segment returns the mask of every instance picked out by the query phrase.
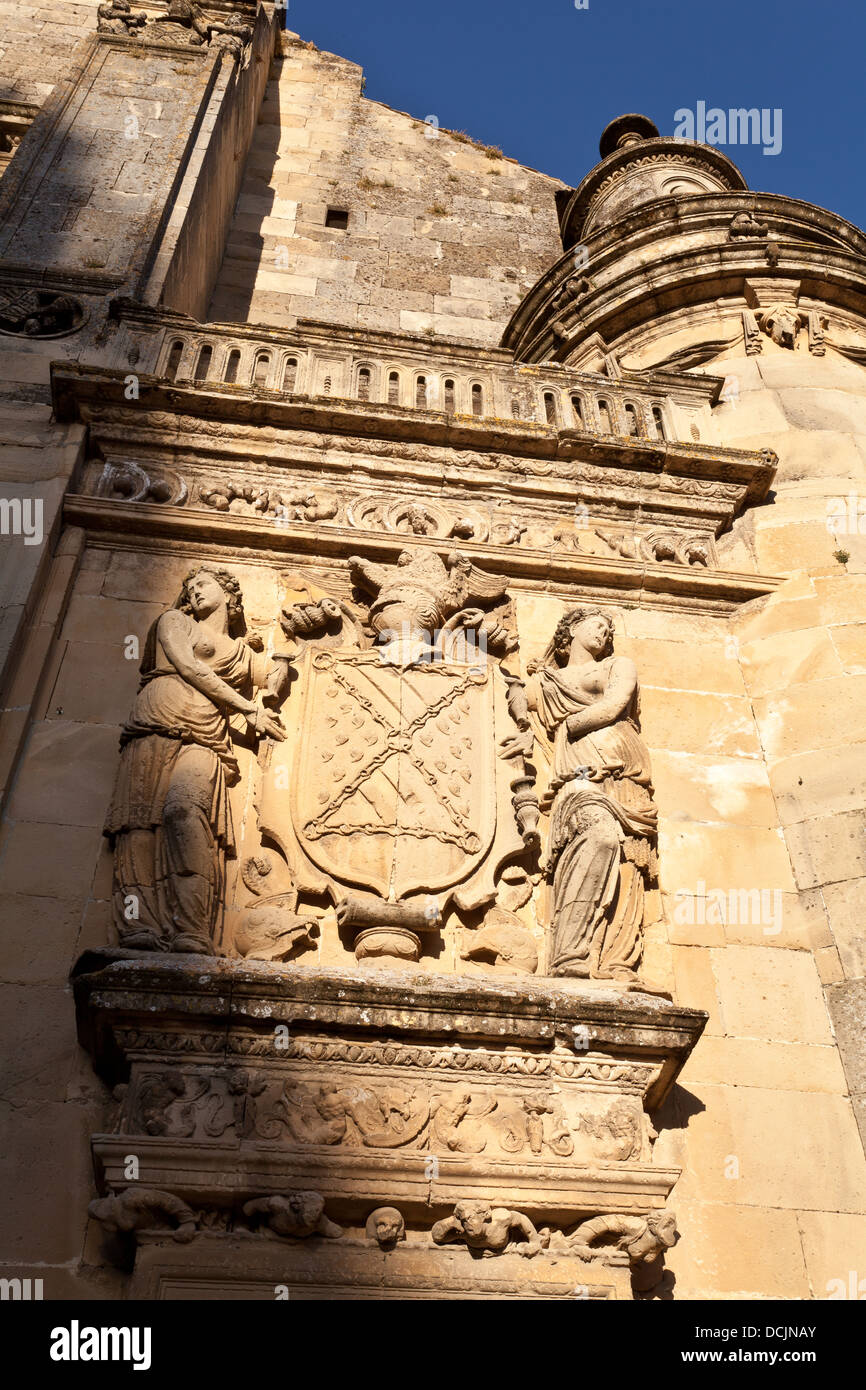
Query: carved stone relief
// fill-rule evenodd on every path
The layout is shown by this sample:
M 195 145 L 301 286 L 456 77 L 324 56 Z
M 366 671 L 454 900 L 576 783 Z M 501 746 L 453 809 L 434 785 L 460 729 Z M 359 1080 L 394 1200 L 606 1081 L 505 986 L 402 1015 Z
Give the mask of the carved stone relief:
M 117 1195 L 111 1195 L 89 1202 L 88 1213 L 109 1231 L 127 1234 L 139 1231 L 170 1228 L 174 1240 L 185 1243 L 193 1239 L 196 1232 L 197 1217 L 187 1204 L 171 1193 L 142 1187 L 127 1189 Z
M 611 1082 L 599 1083 L 589 1074 L 568 1077 L 562 1070 L 557 1090 L 542 1078 L 520 1082 L 475 1078 L 444 1085 L 426 1070 L 398 1080 L 374 1064 L 366 1075 L 358 1072 L 358 1048 L 350 1048 L 328 1076 L 308 1068 L 282 1073 L 233 1067 L 202 1073 L 169 1069 L 138 1074 L 124 1103 L 124 1132 L 173 1139 L 205 1140 L 229 1136 L 255 1143 L 261 1141 L 290 1150 L 318 1148 L 401 1150 L 459 1156 L 485 1154 L 491 1158 L 547 1156 L 580 1164 L 639 1163 L 648 1155 L 651 1133 L 638 1096 L 611 1089 Z
M 712 538 L 705 534 L 691 535 L 674 532 L 661 532 L 653 530 L 643 534 L 615 533 L 595 529 L 594 534 L 614 553 L 628 559 L 640 559 L 657 563 L 665 562 L 708 567 L 714 557 Z
M 120 465 L 105 463 L 96 488 L 96 496 L 120 498 L 129 502 L 144 502 L 163 503 L 175 506 L 184 506 L 188 497 L 187 483 L 175 470 L 162 469 L 158 474 L 146 470 L 136 463 L 129 461 Z
M 632 1284 L 637 1291 L 651 1290 L 661 1279 L 664 1253 L 678 1240 L 675 1214 L 668 1209 L 651 1211 L 646 1215 L 600 1214 L 581 1223 L 569 1233 L 557 1227 L 537 1227 L 525 1213 L 480 1197 L 457 1201 L 450 1214 L 411 1233 L 412 1247 L 455 1245 L 464 1248 L 468 1259 L 489 1259 L 514 1254 L 533 1259 L 561 1261 L 567 1255 L 589 1264 L 627 1265 L 631 1268 Z M 327 1216 L 325 1198 L 317 1191 L 291 1189 L 217 1207 L 205 1205 L 192 1206 L 170 1191 L 129 1187 L 90 1202 L 88 1212 L 107 1232 L 142 1243 L 162 1242 L 167 1238 L 187 1245 L 203 1235 L 284 1241 L 359 1240 Z M 409 1239 L 406 1222 L 398 1207 L 383 1204 L 369 1213 L 363 1228 L 363 1242 L 391 1255 Z
M 634 981 L 641 955 L 644 893 L 656 874 L 655 837 L 657 819 L 648 753 L 639 733 L 639 694 L 637 673 L 631 661 L 614 656 L 612 620 L 599 609 L 577 608 L 563 617 L 527 688 L 527 708 L 535 713 L 542 748 L 549 749 L 550 780 L 541 804 L 550 817 L 544 868 L 552 886 L 552 948 L 549 974 Z
M 649 1213 L 645 1218 L 614 1213 L 597 1217 L 584 1222 L 567 1237 L 558 1232 L 550 1239 L 551 1250 L 566 1249 L 586 1260 L 597 1258 L 615 1260 L 618 1252 L 623 1252 L 631 1267 L 634 1287 L 642 1292 L 654 1287 L 662 1276 L 661 1263 L 664 1251 L 674 1245 L 678 1237 L 674 1212 L 663 1210 Z
M 768 225 L 759 221 L 751 212 L 742 211 L 735 214 L 731 221 L 729 228 L 729 239 L 736 239 L 741 238 L 748 239 L 763 239 L 767 237 L 769 230 Z
M 287 676 L 284 663 L 266 663 L 246 635 L 242 595 L 237 580 L 226 570 L 201 565 L 187 576 L 176 605 L 153 624 L 145 642 L 140 689 L 121 735 L 121 754 L 112 801 L 103 827 L 114 849 L 113 911 L 120 943 L 134 949 L 213 954 L 224 909 L 225 860 L 235 854 L 235 839 L 227 788 L 239 779 L 238 763 L 232 747 L 229 713 L 240 714 L 253 736 L 281 740 L 286 736 L 277 718 L 252 698 L 257 687 L 273 691 Z
M 518 754 L 498 749 L 490 731 L 509 729 L 508 681 L 497 660 L 517 644 L 507 622 L 505 582 L 483 572 L 457 551 L 443 561 L 434 550 L 417 548 L 403 552 L 397 566 L 384 566 L 356 556 L 349 563 L 359 593 L 368 597 L 368 624 L 375 646 L 362 645 L 338 605 L 283 616 L 284 631 L 293 636 L 306 626 L 309 640 L 299 661 L 300 683 L 287 708 L 294 757 L 289 768 L 272 748 L 265 758 L 258 813 L 261 832 L 281 849 L 298 890 L 331 896 L 342 931 L 353 933 L 358 959 L 418 958 L 422 933 L 437 931 L 449 899 L 465 911 L 495 902 L 497 869 L 524 850 L 535 797 Z
M 110 3 L 99 4 L 97 11 L 97 32 L 128 37 L 133 36 L 147 24 L 148 18 L 147 14 L 141 11 L 133 11 L 130 0 L 110 0 Z
M 0 289 L 0 335 L 43 339 L 64 337 L 76 332 L 85 322 L 85 311 L 77 299 L 64 293 L 42 290 L 27 286 L 18 288 L 3 285 Z
M 284 492 L 251 483 L 224 481 L 200 484 L 198 496 L 201 502 L 217 511 L 233 514 L 271 516 L 280 524 L 294 521 L 317 522 L 332 520 L 339 514 L 339 498 L 334 494 L 308 491 Z
M 528 1258 L 540 1254 L 545 1244 L 529 1218 L 521 1213 L 492 1205 L 480 1200 L 468 1200 L 456 1204 L 453 1215 L 434 1224 L 431 1235 L 434 1243 L 439 1245 L 454 1241 L 464 1243 L 469 1251 L 481 1257 L 492 1257 L 512 1250 Z
M 301 1191 L 284 1195 L 278 1194 L 249 1201 L 243 1205 L 243 1214 L 254 1222 L 259 1222 L 273 1235 L 280 1238 L 304 1239 L 313 1235 L 319 1235 L 331 1239 L 339 1238 L 343 1233 L 342 1229 L 326 1216 L 324 1199 L 317 1192 Z
M 97 28 L 100 33 L 129 37 L 143 37 L 183 48 L 208 46 L 224 50 L 236 59 L 240 59 L 252 36 L 252 29 L 239 18 L 230 16 L 223 22 L 210 19 L 194 0 L 169 0 L 166 13 L 149 17 L 145 12 L 132 10 L 130 0 L 112 0 L 97 7 Z

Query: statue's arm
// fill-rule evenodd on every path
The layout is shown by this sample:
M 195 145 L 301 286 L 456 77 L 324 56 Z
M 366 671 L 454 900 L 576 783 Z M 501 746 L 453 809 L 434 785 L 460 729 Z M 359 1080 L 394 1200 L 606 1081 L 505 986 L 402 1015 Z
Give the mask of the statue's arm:
M 511 1230 L 515 1230 L 524 1235 L 527 1239 L 532 1241 L 536 1240 L 538 1234 L 534 1226 L 527 1216 L 517 1211 L 511 1211 L 509 1214 L 509 1225 Z
M 580 738 L 613 724 L 622 719 L 630 707 L 638 687 L 637 669 L 629 658 L 618 658 L 610 667 L 607 686 L 604 694 L 583 710 L 567 718 L 566 726 L 571 739 Z
M 519 1231 L 526 1239 L 526 1244 L 519 1247 L 519 1253 L 530 1255 L 537 1253 L 542 1247 L 539 1233 L 529 1218 L 520 1212 L 513 1211 L 509 1212 L 509 1221 L 510 1231 Z
M 349 567 L 352 578 L 359 583 L 378 592 L 386 582 L 389 576 L 388 568 L 366 560 L 362 556 L 353 555 L 348 558 Z
M 462 1233 L 462 1228 L 459 1222 L 452 1216 L 443 1219 L 435 1223 L 431 1232 L 433 1241 L 438 1245 L 447 1243 L 454 1239 L 457 1235 Z

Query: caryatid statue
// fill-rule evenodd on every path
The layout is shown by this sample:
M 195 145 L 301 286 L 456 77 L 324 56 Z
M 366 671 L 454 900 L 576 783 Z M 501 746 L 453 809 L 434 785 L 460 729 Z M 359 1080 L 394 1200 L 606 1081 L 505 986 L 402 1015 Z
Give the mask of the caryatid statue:
M 246 637 L 241 590 L 237 580 L 226 570 L 204 565 L 189 573 L 175 606 L 157 619 L 146 638 L 139 691 L 121 735 L 121 756 L 113 797 L 103 830 L 114 846 L 113 908 L 120 944 L 129 948 L 213 954 L 224 905 L 225 861 L 236 852 L 227 790 L 240 776 L 230 737 L 229 716 L 240 714 L 256 737 L 285 738 L 280 720 L 252 698 L 257 687 L 268 687 L 267 703 L 275 704 L 288 681 L 285 660 L 269 663 Z
M 655 877 L 657 813 L 653 798 L 649 755 L 639 732 L 639 685 L 633 661 L 613 654 L 613 623 L 608 615 L 593 607 L 572 608 L 560 621 L 548 649 L 527 684 L 526 696 L 552 746 L 552 778 L 540 806 L 550 815 L 546 868 L 553 894 L 551 975 L 634 980 L 641 953 L 645 885 Z

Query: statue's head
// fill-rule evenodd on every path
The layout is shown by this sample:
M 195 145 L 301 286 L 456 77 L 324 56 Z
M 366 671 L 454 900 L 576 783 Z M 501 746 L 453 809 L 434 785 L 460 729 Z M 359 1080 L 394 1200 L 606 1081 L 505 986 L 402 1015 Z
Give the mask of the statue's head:
M 117 1225 L 115 1219 L 115 1202 L 112 1196 L 92 1200 L 88 1205 L 88 1211 L 91 1216 L 110 1230 L 117 1230 Z
M 366 1231 L 368 1238 L 375 1240 L 382 1248 L 390 1247 L 405 1238 L 405 1226 L 404 1219 L 399 1210 L 393 1207 L 381 1207 L 371 1213 L 366 1224 Z
M 190 571 L 185 577 L 180 595 L 176 605 L 180 610 L 198 619 L 208 616 L 224 605 L 226 609 L 228 630 L 232 636 L 241 636 L 245 631 L 243 600 L 239 582 L 228 570 L 208 565 L 201 565 Z
M 466 1236 L 473 1238 L 477 1238 L 483 1235 L 492 1218 L 492 1209 L 488 1203 L 478 1200 L 464 1200 L 455 1206 L 454 1214 L 455 1218 L 460 1224 Z
M 612 618 L 603 609 L 588 606 L 570 609 L 558 623 L 546 659 L 560 666 L 567 664 L 575 636 L 579 637 L 583 646 L 597 660 L 610 655 L 613 649 L 614 627 Z
M 288 1194 L 288 1204 L 299 1225 L 308 1227 L 315 1228 L 324 1211 L 325 1202 L 321 1195 L 315 1192 L 307 1191 L 303 1191 Z
M 675 1243 L 678 1236 L 675 1213 L 669 1210 L 664 1210 L 655 1212 L 650 1212 L 647 1217 L 647 1224 L 650 1231 L 657 1239 L 661 1248 L 671 1248 Z
M 341 1092 L 335 1087 L 321 1089 L 315 1105 L 323 1119 L 328 1120 L 340 1118 L 345 1114 L 345 1107 Z

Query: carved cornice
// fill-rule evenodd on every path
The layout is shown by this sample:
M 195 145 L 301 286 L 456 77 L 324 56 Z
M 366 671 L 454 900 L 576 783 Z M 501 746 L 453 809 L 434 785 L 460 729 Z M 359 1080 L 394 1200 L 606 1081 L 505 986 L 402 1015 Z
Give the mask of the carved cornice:
M 598 597 L 721 610 L 774 589 L 775 580 L 715 571 L 714 541 L 742 508 L 765 497 L 775 468 L 774 456 L 727 448 L 602 435 L 498 418 L 462 416 L 328 397 L 301 397 L 209 383 L 174 385 L 152 376 L 139 376 L 139 400 L 125 400 L 125 375 L 55 362 L 52 372 L 57 417 L 89 424 L 91 460 L 77 477 L 66 503 L 67 518 L 92 533 L 222 547 L 244 546 L 273 557 L 311 563 L 317 559 L 346 558 L 362 543 L 366 553 L 395 561 L 410 536 L 441 548 L 467 543 L 480 566 L 507 573 L 516 584 L 542 580 L 574 593 L 574 586 L 589 586 Z
M 63 513 L 68 523 L 85 529 L 91 542 L 110 535 L 113 543 L 135 545 L 137 539 L 152 550 L 154 541 L 194 544 L 196 556 L 224 554 L 226 547 L 242 547 L 273 563 L 313 564 L 347 557 L 361 547 L 369 558 L 396 564 L 407 543 L 406 535 L 383 536 L 379 531 L 357 531 L 296 523 L 287 531 L 275 527 L 273 520 L 219 515 L 199 509 L 170 509 L 158 504 L 121 502 L 70 495 L 66 500 Z M 739 605 L 772 592 L 784 581 L 774 577 L 602 557 L 570 551 L 559 554 L 511 548 L 507 549 L 509 582 L 517 586 L 539 580 L 566 594 L 592 593 L 596 600 L 627 606 L 644 605 L 728 613 Z M 503 566 L 502 548 L 461 542 L 461 548 L 481 567 L 493 571 Z M 444 557 L 455 545 L 414 536 L 411 543 L 436 548 Z
M 190 1037 L 222 1037 L 222 1054 L 228 1056 L 231 1036 L 273 1036 L 276 1025 L 287 1024 L 289 1035 L 326 1031 L 404 1046 L 420 1041 L 426 1046 L 503 1052 L 504 1047 L 548 1052 L 559 1042 L 581 1063 L 601 1060 L 652 1063 L 654 1077 L 646 1096 L 649 1109 L 660 1105 L 704 1028 L 707 1015 L 653 995 L 607 988 L 568 989 L 554 982 L 522 980 L 519 993 L 510 985 L 458 976 L 411 974 L 380 969 L 374 974 L 269 964 L 261 965 L 198 957 L 193 965 L 175 957 L 160 962 L 105 949 L 84 954 L 73 971 L 80 1039 L 93 1055 L 100 1073 L 112 1080 L 123 1079 L 127 1064 L 122 1032 L 131 1028 L 150 1035 L 162 1025 Z M 586 1044 L 575 1051 L 575 1028 L 583 1030 Z
M 58 421 L 99 420 L 110 407 L 118 408 L 128 422 L 153 420 L 176 436 L 184 430 L 222 436 L 232 424 L 291 430 L 316 430 L 333 437 L 335 447 L 345 435 L 477 451 L 499 451 L 519 460 L 581 459 L 603 467 L 635 467 L 655 476 L 666 474 L 741 485 L 744 491 L 735 509 L 764 500 L 772 480 L 776 461 L 765 454 L 722 446 L 610 436 L 493 417 L 454 416 L 435 411 L 415 410 L 347 399 L 288 396 L 279 392 L 212 384 L 171 384 L 149 374 L 138 377 L 139 400 L 126 401 L 126 374 L 88 366 L 54 363 L 52 367 L 53 402 Z

